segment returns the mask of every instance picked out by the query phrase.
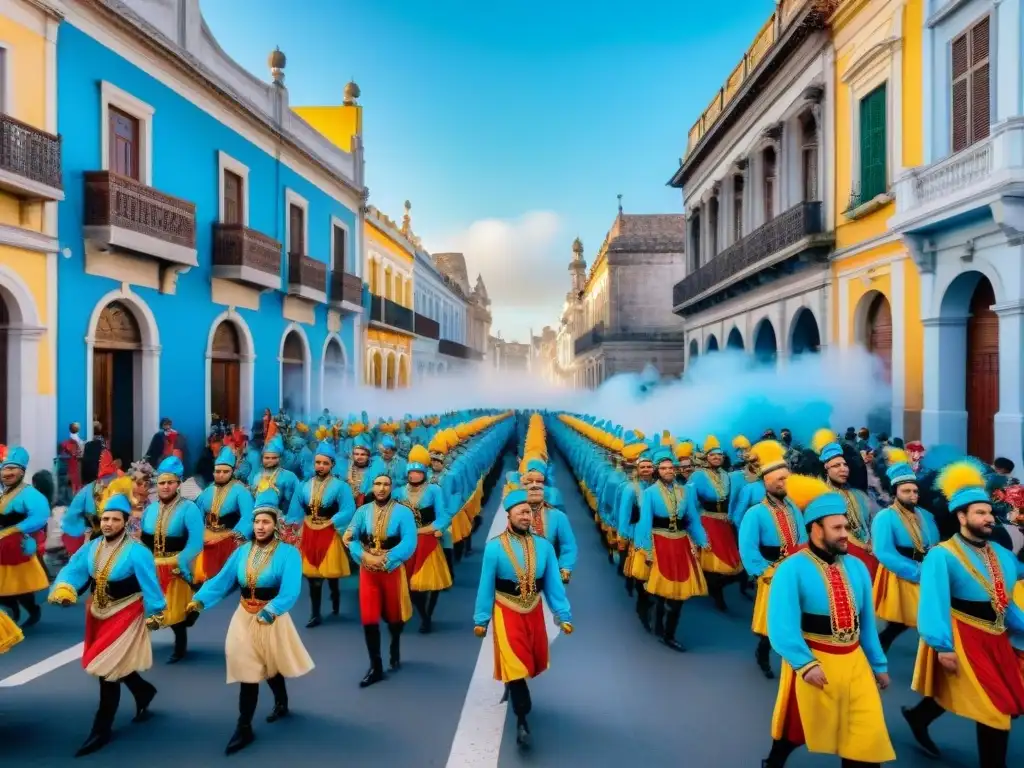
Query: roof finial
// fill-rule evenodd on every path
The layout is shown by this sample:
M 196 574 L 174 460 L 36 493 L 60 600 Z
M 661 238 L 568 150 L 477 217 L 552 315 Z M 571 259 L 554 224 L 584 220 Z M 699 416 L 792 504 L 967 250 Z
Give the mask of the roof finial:
M 408 235 L 411 229 L 411 202 L 407 199 L 404 203 L 404 213 L 401 230 L 403 235 Z
M 283 85 L 284 81 L 284 71 L 286 64 L 286 57 L 279 47 L 275 47 L 274 51 L 268 56 L 268 66 L 270 67 L 273 83 L 277 85 Z
M 618 211 L 619 215 L 622 215 L 623 211 L 622 202 L 623 195 L 620 193 L 621 194 L 617 194 L 618 204 Z
M 345 85 L 343 96 L 343 105 L 348 106 L 354 106 L 358 104 L 358 99 L 361 95 L 361 91 L 358 85 L 353 78 Z

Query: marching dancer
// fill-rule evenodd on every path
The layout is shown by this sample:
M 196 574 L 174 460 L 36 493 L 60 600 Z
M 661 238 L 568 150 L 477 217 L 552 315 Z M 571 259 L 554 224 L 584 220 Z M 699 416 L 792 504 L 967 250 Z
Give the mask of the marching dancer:
M 45 545 L 46 528 L 50 515 L 50 506 L 45 496 L 25 480 L 25 475 L 29 462 L 29 454 L 23 447 L 10 447 L 5 459 L 0 460 L 0 564 L 0 601 L 9 611 L 13 620 L 17 622 L 22 607 L 29 614 L 22 628 L 34 626 L 41 619 L 41 610 L 36 601 L 35 593 L 50 586 L 48 576 L 38 555 L 40 548 Z
M 527 473 L 525 480 L 525 488 L 532 515 L 531 529 L 534 534 L 547 539 L 553 546 L 559 566 L 560 577 L 564 584 L 568 584 L 577 561 L 578 549 L 575 537 L 569 519 L 562 510 L 556 508 L 547 501 L 548 493 L 543 481 L 538 482 L 536 478 L 537 472 L 533 471 Z M 617 539 L 616 527 L 609 523 L 609 532 Z M 546 477 L 547 471 L 546 467 L 541 477 Z
M 690 509 L 688 514 L 699 518 L 709 540 L 709 546 L 700 553 L 700 566 L 704 573 L 710 595 L 717 610 L 725 612 L 727 607 L 724 597 L 724 587 L 742 573 L 743 567 L 738 548 L 736 531 L 729 519 L 729 510 L 731 491 L 729 474 L 722 468 L 725 457 L 718 440 L 714 435 L 708 435 L 703 445 L 708 467 L 695 471 L 686 483 L 686 499 Z
M 100 691 L 99 705 L 90 734 L 77 752 L 76 757 L 91 754 L 103 748 L 111 740 L 113 724 L 120 701 L 122 681 L 132 694 L 136 705 L 135 723 L 147 719 L 156 688 L 138 674 L 152 667 L 152 648 L 148 630 L 161 627 L 166 603 L 157 575 L 153 556 L 147 548 L 127 535 L 125 525 L 132 512 L 129 498 L 116 494 L 106 501 L 100 516 L 100 537 L 91 540 L 77 552 L 59 573 L 49 595 L 49 602 L 66 607 L 76 603 L 80 595 L 92 585 L 92 595 L 86 602 L 85 637 L 82 665 L 87 673 L 99 679 Z
M 299 480 L 295 473 L 288 469 L 281 466 L 282 457 L 285 453 L 285 445 L 282 437 L 275 433 L 272 437 L 268 436 L 262 450 L 262 468 L 251 475 L 249 482 L 250 490 L 254 497 L 264 490 L 271 489 L 276 490 L 280 500 L 282 517 L 289 511 L 292 499 L 299 487 Z
M 432 618 L 440 592 L 451 588 L 453 581 L 440 541 L 451 520 L 440 484 L 427 483 L 427 466 L 430 456 L 426 448 L 415 444 L 408 453 L 407 473 L 408 481 L 394 493 L 395 501 L 408 507 L 413 513 L 417 529 L 417 543 L 415 552 L 408 562 L 409 587 L 412 601 L 421 618 L 420 633 L 427 634 L 432 631 Z
M 160 585 L 167 602 L 163 624 L 170 627 L 174 635 L 173 652 L 167 663 L 177 663 L 185 657 L 187 650 L 186 608 L 193 595 L 194 583 L 194 561 L 203 550 L 205 529 L 202 514 L 193 502 L 182 497 L 179 491 L 184 470 L 180 459 L 170 455 L 160 463 L 157 472 L 157 500 L 149 504 L 143 512 L 140 541 L 153 553 Z
M 846 556 L 849 532 L 847 500 L 819 478 L 791 474 L 786 481 L 787 496 L 800 509 L 809 533 L 809 546 L 779 564 L 773 577 L 768 612 L 769 641 L 784 660 L 772 724 L 773 746 L 762 768 L 783 768 L 789 755 L 802 743 L 810 752 L 840 756 L 844 768 L 879 766 L 896 758 L 886 727 L 879 690 L 889 687 L 887 664 L 876 630 L 870 573 L 859 559 Z
M 62 542 L 69 556 L 73 555 L 88 539 L 99 535 L 99 517 L 98 513 L 99 503 L 110 483 L 118 477 L 119 472 L 109 451 L 105 450 L 100 454 L 97 479 L 86 484 L 77 491 L 61 519 Z
M 547 540 L 531 532 L 533 516 L 525 491 L 518 489 L 507 494 L 504 504 L 508 517 L 508 527 L 501 535 L 488 541 L 485 549 L 474 614 L 475 634 L 481 638 L 486 636 L 489 625 L 493 623 L 495 679 L 505 682 L 517 722 L 517 743 L 522 747 L 529 747 L 530 732 L 527 720 L 532 704 L 527 681 L 543 673 L 549 667 L 549 642 L 544 622 L 541 593 L 545 598 L 557 624 L 566 635 L 573 632 L 571 611 L 553 547 Z
M 359 601 L 365 641 L 370 659 L 370 668 L 360 683 L 360 687 L 367 687 L 383 680 L 384 676 L 381 654 L 381 618 L 387 623 L 390 635 L 390 667 L 393 672 L 400 668 L 400 638 L 405 623 L 411 618 L 412 612 L 405 562 L 415 554 L 418 538 L 415 519 L 409 507 L 396 503 L 392 496 L 392 483 L 389 475 L 383 472 L 374 479 L 372 487 L 373 500 L 358 509 L 345 535 L 353 559 L 360 564 Z
M 240 602 L 228 627 L 225 645 L 228 684 L 240 683 L 238 724 L 225 750 L 228 755 L 246 748 L 255 739 L 252 722 L 258 704 L 259 682 L 266 681 L 274 696 L 274 706 L 266 721 L 272 723 L 289 715 L 288 697 L 285 679 L 305 675 L 314 668 L 314 664 L 302 643 L 289 612 L 299 598 L 303 571 L 302 557 L 296 548 L 278 539 L 276 535 L 280 502 L 275 491 L 266 490 L 256 500 L 253 522 L 254 538 L 235 551 L 220 572 L 200 589 L 188 606 L 189 614 L 196 615 L 211 608 L 226 597 L 237 585 L 241 590 Z
M 936 757 L 940 754 L 927 729 L 946 710 L 976 722 L 978 752 L 982 768 L 1002 768 L 1006 766 L 1011 720 L 1024 714 L 1024 675 L 1010 636 L 1024 632 L 1024 613 L 1010 600 L 1019 565 L 1010 551 L 989 541 L 996 523 L 982 473 L 972 460 L 953 463 L 940 473 L 937 482 L 961 528 L 954 537 L 933 548 L 924 559 L 921 572 L 918 623 L 920 641 L 912 688 L 924 697 L 916 707 L 902 710 L 916 740 L 925 751 Z
M 303 525 L 299 547 L 302 557 L 302 573 L 310 582 L 311 615 L 306 628 L 318 627 L 322 622 L 321 609 L 323 584 L 326 579 L 329 588 L 333 616 L 340 612 L 340 579 L 352 575 L 349 560 L 340 532 L 346 529 L 355 513 L 353 490 L 348 484 L 333 475 L 336 458 L 335 449 L 329 441 L 322 441 L 317 448 L 314 460 L 314 476 L 305 482 L 293 496 L 287 522 L 292 525 Z
M 237 456 L 232 446 L 225 445 L 214 460 L 213 483 L 205 488 L 195 502 L 204 518 L 204 547 L 195 564 L 195 584 L 199 585 L 217 575 L 239 545 L 252 536 L 252 521 L 253 499 L 245 485 L 235 480 L 234 475 Z

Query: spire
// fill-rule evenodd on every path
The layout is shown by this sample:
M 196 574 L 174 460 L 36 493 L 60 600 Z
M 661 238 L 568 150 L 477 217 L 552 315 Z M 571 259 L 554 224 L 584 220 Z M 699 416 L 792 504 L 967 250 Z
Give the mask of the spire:
M 618 202 L 618 214 L 620 217 L 623 213 L 622 200 L 623 196 L 620 192 L 617 196 Z
M 402 234 L 408 236 L 411 231 L 411 202 L 407 199 L 404 203 L 404 211 L 405 211 L 402 222 L 401 230 Z

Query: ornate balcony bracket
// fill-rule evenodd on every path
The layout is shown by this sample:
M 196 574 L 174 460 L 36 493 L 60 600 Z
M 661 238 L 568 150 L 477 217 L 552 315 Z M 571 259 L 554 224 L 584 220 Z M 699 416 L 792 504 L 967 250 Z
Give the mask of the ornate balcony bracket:
M 903 235 L 903 239 L 911 255 L 921 274 L 934 274 L 936 266 L 936 247 L 933 241 L 925 236 L 911 233 Z

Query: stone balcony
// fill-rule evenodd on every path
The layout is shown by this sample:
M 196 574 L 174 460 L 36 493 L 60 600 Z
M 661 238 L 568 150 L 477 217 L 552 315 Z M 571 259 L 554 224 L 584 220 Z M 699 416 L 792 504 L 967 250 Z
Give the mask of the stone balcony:
M 315 304 L 327 304 L 327 265 L 303 254 L 289 253 L 288 260 L 288 295 L 300 298 Z
M 681 350 L 685 341 L 685 333 L 681 331 L 673 331 L 653 329 L 646 330 L 624 329 L 609 329 L 602 323 L 598 323 L 593 328 L 574 340 L 573 345 L 574 358 L 585 354 L 605 344 L 623 343 L 628 344 L 663 344 L 668 345 L 677 344 Z
M 282 252 L 280 243 L 256 230 L 241 225 L 215 223 L 214 228 L 212 272 L 213 277 L 232 281 L 261 290 L 281 290 L 281 264 Z
M 362 299 L 363 283 L 360 277 L 342 271 L 334 270 L 331 275 L 330 283 L 331 289 L 330 301 L 331 307 L 339 311 L 349 313 L 362 313 Z
M 60 138 L 15 119 L 9 115 L 0 113 L 0 188 L 22 199 L 29 200 L 60 201 L 64 200 L 62 173 L 62 143 Z
M 1005 230 L 1024 231 L 1024 117 L 1015 117 L 993 126 L 988 138 L 930 165 L 911 169 L 900 176 L 895 182 L 896 212 L 889 222 L 891 231 L 922 238 L 951 226 L 966 224 L 990 216 Z

